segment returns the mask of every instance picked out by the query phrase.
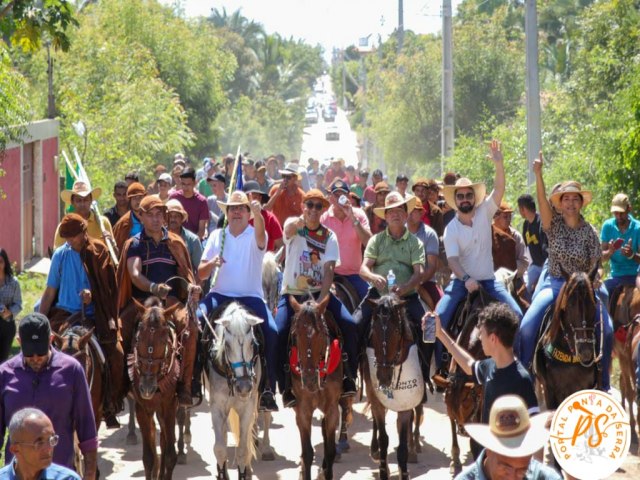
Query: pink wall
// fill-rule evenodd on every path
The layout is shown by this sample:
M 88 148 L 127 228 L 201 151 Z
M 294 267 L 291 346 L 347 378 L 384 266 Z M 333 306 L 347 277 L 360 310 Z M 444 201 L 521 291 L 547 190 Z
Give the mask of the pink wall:
M 20 184 L 21 182 L 20 147 L 15 147 L 5 151 L 2 163 L 2 167 L 5 171 L 5 176 L 0 178 L 0 186 L 7 198 L 0 200 L 0 246 L 6 250 L 11 262 L 20 264 L 19 260 L 21 249 L 21 220 L 20 216 L 21 198 Z
M 53 241 L 56 228 L 59 222 L 59 176 L 55 169 L 55 161 L 54 156 L 58 154 L 58 139 L 55 137 L 42 140 L 43 184 L 42 183 L 43 194 L 43 249 L 42 254 L 46 256 L 49 247 L 53 247 Z

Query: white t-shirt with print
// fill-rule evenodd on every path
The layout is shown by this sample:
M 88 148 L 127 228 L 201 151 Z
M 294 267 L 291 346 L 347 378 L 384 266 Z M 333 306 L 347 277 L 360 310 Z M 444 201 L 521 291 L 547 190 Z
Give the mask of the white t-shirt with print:
M 462 269 L 472 278 L 478 281 L 492 279 L 494 275 L 492 251 L 492 240 L 491 225 L 493 217 L 498 208 L 491 195 L 477 207 L 472 220 L 472 226 L 463 225 L 456 215 L 449 223 L 445 229 L 443 240 L 447 257 L 458 257 Z
M 324 266 L 326 262 L 335 261 L 337 266 L 340 260 L 339 249 L 337 239 L 334 233 L 322 225 L 315 233 L 310 233 L 306 227 L 290 238 L 283 237 L 286 249 L 286 259 L 283 280 L 282 293 L 300 295 L 310 292 L 316 292 L 321 290 L 324 272 Z

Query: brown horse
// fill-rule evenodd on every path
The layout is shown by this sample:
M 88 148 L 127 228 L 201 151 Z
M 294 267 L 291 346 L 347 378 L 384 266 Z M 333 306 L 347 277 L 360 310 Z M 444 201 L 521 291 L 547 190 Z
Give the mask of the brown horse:
M 619 360 L 620 372 L 620 387 L 623 407 L 627 405 L 629 409 L 632 442 L 637 444 L 638 438 L 635 427 L 640 424 L 640 405 L 638 405 L 637 419 L 633 414 L 633 406 L 637 398 L 635 370 L 635 364 L 633 360 L 633 353 L 640 338 L 640 290 L 632 286 L 622 286 L 617 297 L 611 296 L 613 303 L 611 311 L 614 333 L 615 331 L 613 351 Z
M 293 296 L 288 297 L 295 314 L 291 325 L 292 345 L 292 388 L 297 401 L 295 408 L 296 420 L 300 434 L 302 451 L 301 477 L 305 480 L 311 480 L 311 465 L 313 461 L 313 447 L 311 443 L 311 422 L 313 413 L 316 408 L 323 412 L 322 429 L 324 444 L 324 455 L 321 472 L 326 480 L 333 479 L 333 465 L 336 453 L 335 432 L 338 425 L 339 415 L 338 405 L 342 392 L 343 371 L 338 341 L 332 338 L 324 315 L 330 298 L 329 294 L 319 303 L 309 300 L 300 305 Z
M 481 418 L 483 399 L 483 387 L 475 383 L 472 378 L 466 375 L 452 359 L 449 368 L 449 375 L 446 379 L 438 374 L 432 378 L 437 385 L 445 390 L 445 402 L 450 421 L 452 441 L 451 452 L 450 472 L 456 475 L 462 468 L 458 435 L 466 435 L 464 425 L 468 423 L 479 423 Z M 474 359 L 481 360 L 486 358 L 478 334 L 478 322 L 480 310 L 489 303 L 492 299 L 481 289 L 467 296 L 465 302 L 460 305 L 451 325 L 453 329 L 451 333 L 456 339 L 456 343 L 466 350 Z
M 177 460 L 175 445 L 175 426 L 177 407 L 176 385 L 180 372 L 179 353 L 180 347 L 177 336 L 170 325 L 168 320 L 180 304 L 164 309 L 159 298 L 149 297 L 143 306 L 136 302 L 137 308 L 142 311 L 142 320 L 138 325 L 133 344 L 132 353 L 129 357 L 129 372 L 135 404 L 136 418 L 140 427 L 143 443 L 143 461 L 146 480 L 168 480 L 172 478 L 172 473 Z M 156 431 L 154 413 L 159 423 L 161 436 L 160 445 L 161 454 L 159 462 L 156 453 Z
M 366 355 L 364 356 L 362 370 L 373 417 L 373 435 L 370 449 L 372 458 L 379 460 L 379 475 L 381 480 L 386 480 L 389 476 L 387 457 L 389 439 L 386 431 L 385 416 L 388 408 L 398 412 L 397 425 L 399 437 L 397 456 L 401 479 L 409 479 L 407 466 L 409 438 L 414 408 L 421 403 L 424 393 L 424 384 L 412 329 L 402 302 L 395 294 L 382 296 L 379 300 L 370 300 L 373 305 L 372 321 Z
M 601 374 L 599 367 L 603 349 L 603 312 L 598 310 L 593 281 L 597 272 L 596 268 L 589 274 L 582 272 L 574 272 L 562 287 L 557 297 L 551 320 L 545 319 L 542 324 L 540 339 L 537 344 L 534 365 L 535 374 L 544 391 L 545 402 L 548 409 L 555 409 L 570 395 L 580 390 L 594 388 L 598 384 Z M 599 320 L 600 335 L 596 335 L 596 314 Z

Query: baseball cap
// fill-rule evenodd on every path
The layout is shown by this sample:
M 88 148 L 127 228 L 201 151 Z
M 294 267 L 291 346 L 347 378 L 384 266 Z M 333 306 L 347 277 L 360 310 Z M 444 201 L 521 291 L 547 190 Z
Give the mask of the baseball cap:
M 627 195 L 623 193 L 618 193 L 613 197 L 610 210 L 612 214 L 613 213 L 618 212 L 623 213 L 627 212 L 630 207 L 629 199 Z
M 24 357 L 29 357 L 35 355 L 43 356 L 47 354 L 49 350 L 51 331 L 50 324 L 48 318 L 43 314 L 34 312 L 27 315 L 21 320 L 18 329 L 22 352 Z

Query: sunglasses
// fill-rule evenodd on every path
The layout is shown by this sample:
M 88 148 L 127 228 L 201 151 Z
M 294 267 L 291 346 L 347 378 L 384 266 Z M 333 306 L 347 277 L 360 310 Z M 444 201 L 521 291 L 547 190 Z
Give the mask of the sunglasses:
M 456 199 L 459 200 L 471 200 L 473 199 L 475 195 L 474 192 L 467 192 L 466 194 L 460 193 L 456 193 Z
M 324 206 L 325 205 L 321 202 L 317 202 L 319 203 L 309 201 L 305 203 L 305 206 L 310 210 L 314 209 L 314 208 L 319 211 L 323 210 Z

